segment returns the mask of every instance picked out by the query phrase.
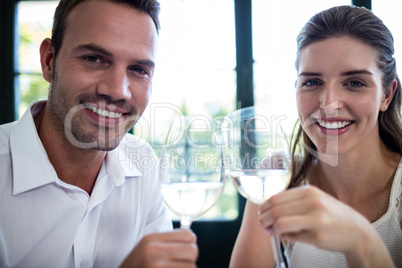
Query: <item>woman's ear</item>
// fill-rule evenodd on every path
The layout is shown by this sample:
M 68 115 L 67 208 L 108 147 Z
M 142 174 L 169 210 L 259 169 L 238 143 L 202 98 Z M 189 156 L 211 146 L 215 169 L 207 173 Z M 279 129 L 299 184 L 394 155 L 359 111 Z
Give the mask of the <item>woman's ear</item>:
M 54 51 L 52 43 L 52 40 L 49 38 L 45 38 L 42 42 L 40 46 L 40 56 L 41 66 L 42 72 L 44 79 L 50 83 L 52 79 L 53 67 L 54 55 Z
M 380 111 L 384 112 L 387 110 L 390 103 L 391 102 L 397 87 L 398 86 L 397 83 L 396 79 L 394 79 L 391 89 L 384 92 L 384 98 L 382 102 L 380 107 Z

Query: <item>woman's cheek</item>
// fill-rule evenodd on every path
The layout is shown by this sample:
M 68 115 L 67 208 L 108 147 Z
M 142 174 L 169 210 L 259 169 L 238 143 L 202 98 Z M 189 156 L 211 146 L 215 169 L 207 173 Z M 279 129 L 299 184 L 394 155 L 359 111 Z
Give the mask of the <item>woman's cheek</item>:
M 306 121 L 310 114 L 314 111 L 312 99 L 308 96 L 309 94 L 301 92 L 297 92 L 296 96 L 297 110 L 298 108 L 299 117 L 302 122 Z

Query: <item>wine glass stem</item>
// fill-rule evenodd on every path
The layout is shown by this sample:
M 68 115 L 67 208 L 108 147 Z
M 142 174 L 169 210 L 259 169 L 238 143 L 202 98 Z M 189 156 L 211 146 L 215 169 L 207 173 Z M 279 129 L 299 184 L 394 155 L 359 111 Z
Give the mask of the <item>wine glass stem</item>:
M 272 248 L 275 260 L 275 267 L 278 268 L 287 268 L 287 266 L 284 260 L 284 258 L 280 250 L 280 245 L 279 238 L 276 236 L 271 236 L 271 240 Z
M 193 220 L 192 217 L 186 216 L 181 216 L 180 219 L 180 229 L 184 229 L 189 230 L 191 226 Z

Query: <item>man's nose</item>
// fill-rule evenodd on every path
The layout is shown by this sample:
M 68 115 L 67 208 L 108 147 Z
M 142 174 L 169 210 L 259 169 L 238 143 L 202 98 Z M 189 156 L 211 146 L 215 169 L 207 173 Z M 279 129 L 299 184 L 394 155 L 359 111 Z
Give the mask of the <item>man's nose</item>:
M 115 66 L 111 67 L 113 68 L 108 69 L 102 78 L 102 81 L 98 84 L 97 89 L 97 93 L 100 95 L 107 96 L 112 101 L 127 100 L 131 99 L 130 82 L 127 76 L 127 72 L 126 68 Z

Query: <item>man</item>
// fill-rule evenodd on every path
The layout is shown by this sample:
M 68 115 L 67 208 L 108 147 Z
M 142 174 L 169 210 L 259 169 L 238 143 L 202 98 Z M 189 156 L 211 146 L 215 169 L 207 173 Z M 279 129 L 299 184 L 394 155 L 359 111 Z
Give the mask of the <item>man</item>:
M 172 231 L 172 225 L 161 197 L 155 170 L 143 168 L 135 159 L 148 158 L 153 161 L 155 157 L 151 147 L 130 134 L 125 134 L 140 117 L 147 105 L 151 92 L 157 37 L 159 4 L 154 0 L 105 1 L 101 0 L 61 0 L 55 14 L 52 37 L 43 41 L 40 48 L 41 63 L 43 76 L 50 84 L 48 102 L 36 102 L 29 108 L 20 121 L 0 126 L 0 267 L 115 267 L 119 266 L 130 267 L 193 267 L 198 254 L 195 235 L 187 231 Z

